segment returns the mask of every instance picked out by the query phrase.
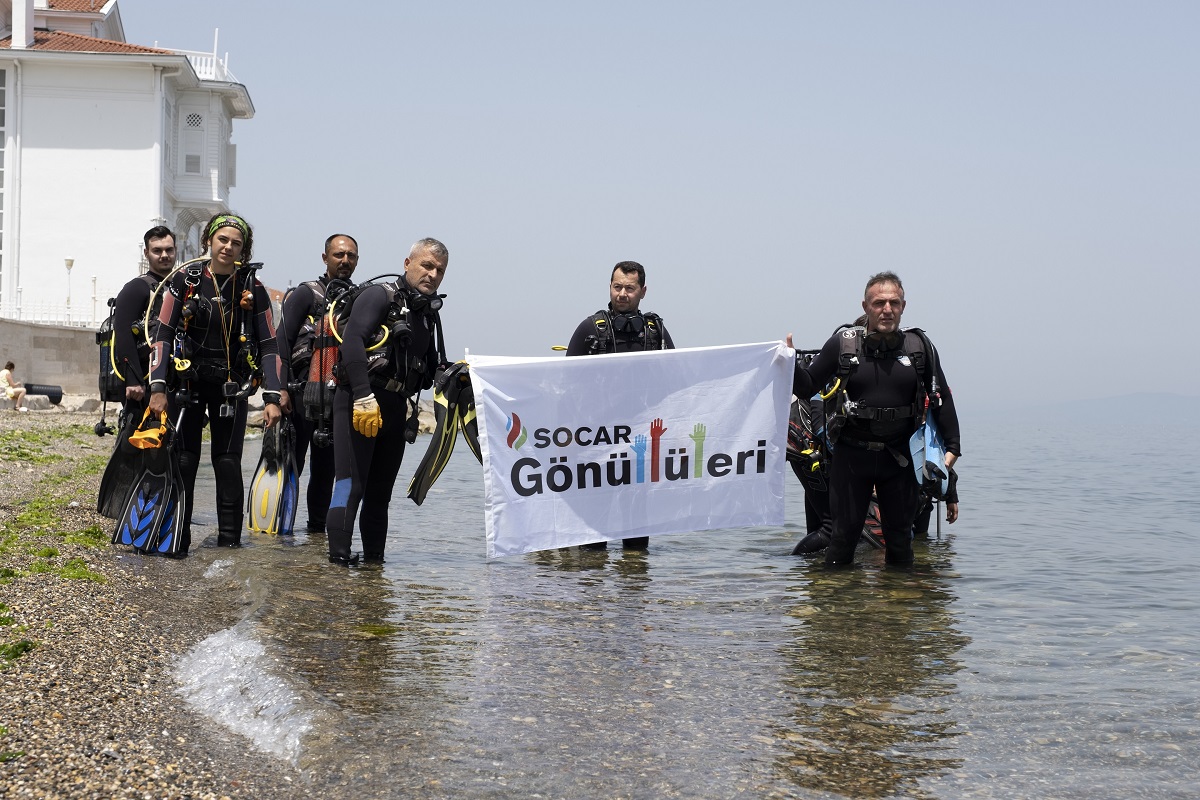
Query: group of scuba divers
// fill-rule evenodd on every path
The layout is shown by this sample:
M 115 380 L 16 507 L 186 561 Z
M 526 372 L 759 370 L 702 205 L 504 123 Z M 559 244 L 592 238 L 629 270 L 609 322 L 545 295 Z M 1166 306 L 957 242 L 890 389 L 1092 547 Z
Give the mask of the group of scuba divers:
M 182 558 L 190 551 L 194 488 L 200 459 L 203 427 L 207 424 L 216 486 L 217 546 L 236 547 L 241 545 L 245 507 L 253 530 L 291 534 L 297 503 L 297 479 L 311 446 L 307 530 L 327 533 L 330 561 L 347 565 L 360 560 L 350 552 L 355 519 L 359 519 L 364 561 L 383 561 L 388 506 L 406 444 L 417 439 L 417 396 L 447 364 L 439 314 L 448 253 L 443 243 L 427 237 L 414 244 L 400 274 L 378 276 L 356 286 L 351 280 L 359 259 L 357 240 L 341 233 L 328 237 L 323 253 L 326 273 L 291 290 L 284 298 L 280 326 L 276 328 L 267 291 L 257 277 L 251 226 L 240 216 L 223 213 L 212 216 L 202 234 L 203 257 L 175 266 L 175 235 L 166 227 L 154 227 L 143 236 L 149 272 L 128 282 L 110 304 L 112 311 L 101 331 L 101 398 L 123 404 L 118 440 L 101 482 L 97 511 L 118 521 L 112 540 L 142 552 Z M 241 465 L 250 396 L 262 390 L 263 453 L 247 505 Z M 96 433 L 114 432 L 102 418 Z
M 322 256 L 326 272 L 285 295 L 278 329 L 252 257 L 253 230 L 242 217 L 222 212 L 211 217 L 202 234 L 203 256 L 177 266 L 174 234 L 159 225 L 143 235 L 148 272 L 124 285 L 100 334 L 102 400 L 122 403 L 120 434 L 101 483 L 97 510 L 118 521 L 112 540 L 142 552 L 182 558 L 189 552 L 194 488 L 206 423 L 216 481 L 217 546 L 239 547 L 247 508 L 251 530 L 290 534 L 298 503 L 298 476 L 308 460 L 307 531 L 326 532 L 331 563 L 382 562 L 390 502 L 405 447 L 418 437 L 418 395 L 434 385 L 439 431 L 449 444 L 432 442 L 408 492 L 418 504 L 447 461 L 459 422 L 477 459 L 480 455 L 466 365 L 448 363 L 439 317 L 448 250 L 431 237 L 414 243 L 400 273 L 353 282 L 359 258 L 357 240 L 345 233 L 328 236 Z M 950 523 L 959 515 L 953 463 L 960 453 L 957 415 L 936 351 L 922 330 L 899 328 L 905 297 L 899 277 L 887 271 L 868 280 L 861 319 L 837 330 L 819 351 L 797 351 L 787 455 L 805 490 L 807 532 L 794 554 L 825 553 L 826 564 L 850 564 L 861 535 L 886 550 L 888 563 L 911 563 L 913 531 L 927 528 L 929 502 L 945 499 Z M 642 264 L 619 262 L 610 275 L 608 306 L 583 320 L 569 340 L 567 357 L 675 348 L 660 316 L 639 309 L 647 288 Z M 241 465 L 249 397 L 262 390 L 264 449 L 246 504 Z M 938 462 L 924 476 L 909 463 L 910 442 L 929 419 L 940 432 Z M 624 538 L 624 549 L 646 549 L 649 537 Z M 361 535 L 362 555 L 351 552 L 356 517 Z M 102 418 L 96 433 L 114 432 Z M 604 540 L 583 547 L 605 549 Z

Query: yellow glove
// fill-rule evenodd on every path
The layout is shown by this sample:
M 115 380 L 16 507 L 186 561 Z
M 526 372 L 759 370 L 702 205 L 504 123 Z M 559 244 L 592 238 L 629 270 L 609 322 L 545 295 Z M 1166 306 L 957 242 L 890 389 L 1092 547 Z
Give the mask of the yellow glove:
M 378 433 L 382 424 L 382 418 L 378 403 L 372 393 L 363 398 L 354 401 L 352 412 L 352 424 L 354 429 L 365 437 L 374 438 Z

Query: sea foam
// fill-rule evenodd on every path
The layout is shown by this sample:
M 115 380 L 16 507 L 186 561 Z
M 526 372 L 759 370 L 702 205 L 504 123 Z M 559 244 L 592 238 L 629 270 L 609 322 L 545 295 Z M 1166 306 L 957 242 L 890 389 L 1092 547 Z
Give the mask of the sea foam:
M 243 622 L 206 638 L 179 660 L 175 673 L 181 695 L 190 706 L 232 731 L 247 738 L 259 750 L 295 763 L 299 756 L 303 738 L 313 727 L 313 713 L 305 708 L 302 696 L 282 675 L 277 662 L 255 637 L 253 623 Z

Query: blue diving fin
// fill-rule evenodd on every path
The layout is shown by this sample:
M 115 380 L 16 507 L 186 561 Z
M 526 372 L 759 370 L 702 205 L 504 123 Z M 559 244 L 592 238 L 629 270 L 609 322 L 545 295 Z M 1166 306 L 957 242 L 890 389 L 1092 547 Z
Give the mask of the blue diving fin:
M 176 520 L 168 515 L 173 507 L 173 497 L 179 493 L 173 490 L 177 481 L 172 474 L 173 462 L 173 447 L 159 447 L 141 451 L 141 468 L 134 488 L 126 502 L 123 514 L 119 519 L 112 539 L 113 543 L 131 546 L 139 551 L 150 552 L 156 549 L 163 526 L 169 521 L 173 526 Z M 178 468 L 175 462 L 174 471 L 178 475 Z
M 174 448 L 170 448 L 170 482 L 168 499 L 162 521 L 159 526 L 157 540 L 151 549 L 158 554 L 170 556 L 178 554 L 183 548 L 183 535 L 187 503 L 186 485 L 181 474 L 178 451 Z
M 946 448 L 933 416 L 927 413 L 924 424 L 916 430 L 910 438 L 910 449 L 913 467 L 918 486 L 937 499 L 944 499 L 949 491 L 949 474 L 945 464 Z
M 291 422 L 285 418 L 280 421 L 282 445 L 280 457 L 284 467 L 284 477 L 277 521 L 277 533 L 281 535 L 289 535 L 293 534 L 298 504 L 299 484 L 295 447 L 296 441 L 295 430 Z

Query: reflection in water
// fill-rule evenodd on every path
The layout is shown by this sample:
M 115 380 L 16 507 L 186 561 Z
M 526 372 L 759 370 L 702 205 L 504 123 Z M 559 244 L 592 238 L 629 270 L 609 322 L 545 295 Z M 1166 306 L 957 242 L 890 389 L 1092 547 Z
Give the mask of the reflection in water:
M 291 550 L 301 556 L 289 564 L 277 563 L 285 550 L 259 551 L 277 561 L 272 564 L 255 564 L 253 548 L 243 551 L 242 568 L 258 582 L 268 582 L 268 600 L 254 611 L 258 632 L 299 682 L 311 687 L 324 701 L 325 711 L 315 732 L 307 738 L 301 762 L 320 786 L 394 784 L 398 790 L 422 788 L 405 784 L 404 765 L 441 755 L 442 736 L 455 721 L 449 713 L 457 698 L 445 692 L 446 683 L 459 680 L 470 664 L 476 639 L 466 634 L 478 613 L 460 589 L 449 588 L 426 581 L 397 581 L 376 566 L 350 570 L 331 565 L 298 547 Z
M 299 740 L 303 779 L 324 798 L 564 798 L 1059 797 L 1194 797 L 1189 769 L 1197 762 L 1197 667 L 1195 575 L 1198 571 L 1195 433 L 1139 431 L 1128 457 L 1162 460 L 1167 469 L 1132 471 L 1111 458 L 1111 431 L 1071 436 L 1055 430 L 1035 459 L 1007 421 L 979 448 L 970 513 L 943 542 L 918 542 L 915 572 L 885 570 L 879 551 L 861 552 L 859 567 L 835 573 L 788 556 L 800 529 L 748 529 L 655 537 L 648 553 L 570 549 L 490 561 L 485 558 L 479 464 L 461 450 L 421 508 L 397 498 L 384 569 L 335 569 L 326 563 L 324 536 L 251 537 L 235 553 L 199 546 L 186 562 L 147 561 L 176 602 L 199 609 L 238 607 L 244 623 L 218 642 L 251 654 L 219 675 L 262 676 L 286 688 L 275 696 L 253 680 L 250 700 L 270 705 L 258 743 Z M 201 504 L 197 518 L 204 537 L 214 538 L 215 515 Z M 790 494 L 788 519 L 803 520 L 802 495 Z M 1036 559 L 1013 548 L 1038 536 Z M 1056 488 L 1069 468 L 1074 498 Z M 1115 571 L 1114 554 L 1131 555 Z
M 961 764 L 949 754 L 956 724 L 948 703 L 956 688 L 951 677 L 960 667 L 955 654 L 970 641 L 956 630 L 950 607 L 955 598 L 950 588 L 949 546 L 940 542 L 930 543 L 927 549 L 917 542 L 917 567 L 911 570 L 858 568 L 831 571 L 816 563 L 797 567 L 796 574 L 807 584 L 797 587 L 798 601 L 787 613 L 797 621 L 794 640 L 782 648 L 793 669 L 789 682 L 796 693 L 795 728 L 777 733 L 792 752 L 777 765 L 797 786 L 858 797 L 923 796 L 918 787 L 923 777 L 941 774 Z

